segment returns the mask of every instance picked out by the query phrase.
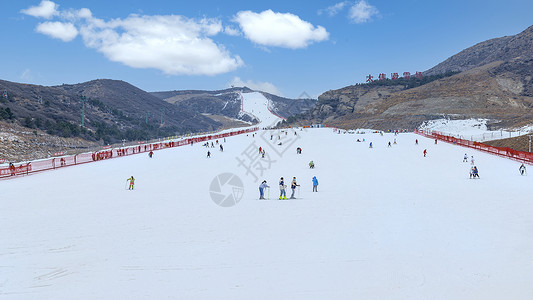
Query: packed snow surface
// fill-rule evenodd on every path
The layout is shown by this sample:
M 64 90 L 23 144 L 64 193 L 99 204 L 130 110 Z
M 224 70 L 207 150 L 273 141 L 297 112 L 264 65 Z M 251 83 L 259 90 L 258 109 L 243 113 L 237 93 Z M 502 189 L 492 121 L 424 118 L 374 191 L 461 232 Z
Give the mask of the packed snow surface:
M 519 176 L 519 164 L 510 160 L 409 134 L 338 134 L 329 129 L 296 130 L 297 136 L 291 131 L 267 131 L 227 138 L 222 152 L 211 147 L 212 158 L 206 158 L 207 149 L 198 144 L 156 151 L 153 158 L 142 154 L 60 169 L 0 182 L 0 299 L 11 299 L 531 299 L 533 295 L 533 176 Z M 232 207 L 220 207 L 211 200 L 210 189 L 213 179 L 221 173 L 232 173 L 243 181 L 242 200 Z M 297 200 L 274 200 L 279 192 L 277 184 L 282 175 L 288 184 L 294 175 L 301 186 L 296 192 Z M 465 153 L 474 157 L 481 179 L 469 179 L 470 162 L 462 162 Z M 259 200 L 258 185 L 265 178 L 270 186 L 269 200 Z M 126 190 L 126 179 L 133 175 L 136 179 L 134 191 Z M 313 194 L 311 180 L 314 175 L 319 180 L 318 192 Z M 266 157 L 261 159 L 256 149 L 260 146 L 266 150 Z M 220 192 L 232 194 L 232 187 L 225 185 Z M 309 160 L 315 161 L 316 169 L 308 169 Z M 302 155 L 296 154 L 296 147 L 302 147 Z
M 243 111 L 248 113 L 258 118 L 261 122 L 257 125 L 260 128 L 271 127 L 275 126 L 279 121 L 282 121 L 282 119 L 273 114 L 268 110 L 268 106 L 269 100 L 262 94 L 258 92 L 254 92 L 252 93 L 242 93 Z
M 487 126 L 488 119 L 468 119 L 460 120 L 438 119 L 436 120 L 427 121 L 418 128 L 421 130 L 437 131 L 445 134 L 463 139 L 475 141 L 485 141 L 515 137 L 533 132 L 533 126 L 527 126 L 513 130 L 489 130 Z

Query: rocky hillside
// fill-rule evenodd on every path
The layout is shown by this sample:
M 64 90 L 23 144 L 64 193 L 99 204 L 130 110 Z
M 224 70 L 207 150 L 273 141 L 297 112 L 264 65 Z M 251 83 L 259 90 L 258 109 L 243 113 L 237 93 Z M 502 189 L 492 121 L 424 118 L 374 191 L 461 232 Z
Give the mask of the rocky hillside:
M 65 137 L 81 137 L 90 141 L 100 141 L 108 143 L 124 140 L 136 140 L 167 136 L 188 132 L 195 132 L 211 130 L 220 127 L 220 123 L 185 109 L 180 109 L 158 98 L 123 81 L 111 80 L 94 80 L 89 82 L 71 85 L 51 86 L 52 87 L 16 83 L 5 81 L 0 81 L 0 91 L 6 91 L 6 96 L 0 98 L 0 120 L 17 123 L 31 129 L 41 129 L 49 134 Z M 82 118 L 82 96 L 85 101 L 85 126 L 81 128 Z
M 509 128 L 533 123 L 533 48 L 533 26 L 515 36 L 487 41 L 465 50 L 426 72 L 424 78 L 430 78 L 444 74 L 430 75 L 439 72 L 459 70 L 463 72 L 424 82 L 418 86 L 389 80 L 376 84 L 360 84 L 326 92 L 320 96 L 318 105 L 307 113 L 288 121 L 300 124 L 317 123 L 324 123 L 345 128 L 365 127 L 385 130 L 392 129 L 415 129 L 424 121 L 439 118 L 443 116 L 460 119 L 471 118 L 485 118 L 493 120 L 493 126 Z
M 79 138 L 66 138 L 47 134 L 41 130 L 37 129 L 31 129 L 14 123 L 0 122 L 0 160 L 6 161 L 4 163 L 26 161 L 44 158 L 52 156 L 57 152 L 62 152 L 66 154 L 73 154 L 90 151 L 92 149 L 102 149 L 98 143 L 89 141 Z
M 158 92 L 153 92 L 152 95 L 175 105 L 180 109 L 185 109 L 198 113 L 218 115 L 250 122 L 252 121 L 248 115 L 240 115 L 241 105 L 240 93 L 249 93 L 254 91 L 246 87 L 240 87 L 222 90 L 212 91 L 191 90 Z M 273 112 L 285 118 L 308 111 L 316 105 L 318 101 L 311 99 L 291 99 L 277 96 L 269 93 L 261 92 L 265 97 L 271 101 L 271 108 Z
M 432 75 L 444 73 L 448 71 L 465 71 L 491 63 L 498 61 L 508 61 L 516 59 L 528 59 L 533 58 L 533 26 L 531 26 L 519 34 L 512 36 L 507 36 L 493 39 L 479 43 L 456 54 L 434 67 L 424 72 L 424 75 Z

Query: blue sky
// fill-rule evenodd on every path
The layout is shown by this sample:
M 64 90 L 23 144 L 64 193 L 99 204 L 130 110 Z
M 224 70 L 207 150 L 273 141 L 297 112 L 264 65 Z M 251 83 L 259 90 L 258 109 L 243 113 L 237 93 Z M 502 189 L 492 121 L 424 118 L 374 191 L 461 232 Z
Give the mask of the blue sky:
M 306 93 L 315 97 L 326 91 L 365 81 L 365 75 L 372 74 L 376 79 L 379 73 L 385 74 L 424 71 L 462 50 L 484 40 L 518 33 L 533 24 L 533 1 L 429 1 L 425 0 L 381 1 L 376 0 L 295 2 L 291 1 L 201 1 L 119 0 L 109 1 L 19 0 L 2 2 L 0 25 L 3 40 L 0 79 L 42 85 L 72 84 L 102 78 L 123 80 L 147 91 L 198 89 L 212 90 L 243 85 L 294 98 Z

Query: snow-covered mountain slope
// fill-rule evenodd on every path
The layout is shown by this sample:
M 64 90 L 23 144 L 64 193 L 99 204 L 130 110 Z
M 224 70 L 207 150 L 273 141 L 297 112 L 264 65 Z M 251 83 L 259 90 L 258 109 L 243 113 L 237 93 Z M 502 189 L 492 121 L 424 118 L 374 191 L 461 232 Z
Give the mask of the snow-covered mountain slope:
M 223 151 L 194 145 L 156 151 L 152 159 L 143 154 L 61 169 L 0 182 L 0 294 L 2 299 L 343 299 L 525 299 L 533 294 L 533 201 L 533 176 L 519 176 L 517 162 L 444 143 L 439 143 L 411 134 L 336 134 L 330 129 L 311 129 L 307 131 L 265 131 L 226 139 Z M 296 192 L 298 200 L 259 200 L 259 182 L 264 178 L 271 187 L 267 194 L 272 199 L 278 196 L 278 181 L 282 175 L 288 183 L 295 176 L 301 186 Z M 219 191 L 213 191 L 213 180 L 222 173 L 232 173 L 242 181 L 242 190 L 226 185 Z M 233 207 L 220 207 L 211 200 L 212 192 L 242 195 L 242 200 Z M 462 163 L 464 153 L 474 155 L 481 179 L 468 179 L 469 162 Z M 136 179 L 134 191 L 125 190 L 126 179 L 133 175 Z M 315 175 L 319 181 L 318 192 L 312 193 L 311 179 Z M 266 158 L 259 158 L 257 147 L 266 149 Z M 308 169 L 310 159 L 316 163 L 316 169 Z M 302 147 L 302 155 L 296 154 L 296 147 Z M 206 159 L 207 150 L 212 151 L 212 158 Z
M 241 93 L 243 105 L 242 110 L 247 113 L 255 117 L 260 120 L 258 126 L 261 128 L 272 127 L 282 120 L 281 118 L 275 115 L 268 109 L 269 101 L 264 95 L 258 92 L 254 92 L 252 93 Z
M 527 126 L 518 128 L 513 131 L 505 130 L 489 130 L 487 126 L 489 119 L 467 119 L 461 120 L 437 119 L 436 120 L 426 121 L 419 128 L 419 130 L 439 131 L 445 134 L 463 139 L 482 142 L 486 141 L 514 137 L 527 134 L 533 131 L 533 126 Z

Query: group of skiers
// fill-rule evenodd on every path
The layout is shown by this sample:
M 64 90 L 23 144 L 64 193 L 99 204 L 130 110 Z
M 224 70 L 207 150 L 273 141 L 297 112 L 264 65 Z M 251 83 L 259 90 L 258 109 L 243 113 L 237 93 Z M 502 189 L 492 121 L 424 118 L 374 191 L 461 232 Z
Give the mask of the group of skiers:
M 287 186 L 283 177 L 281 177 L 279 181 L 279 185 L 280 193 L 279 200 L 287 200 L 287 198 L 286 192 Z M 296 177 L 293 177 L 293 178 L 290 184 L 291 191 L 291 195 L 288 199 L 296 199 L 295 194 L 296 188 L 300 186 L 297 182 Z M 263 180 L 259 187 L 260 196 L 259 199 L 264 201 L 265 197 L 265 189 L 270 188 L 270 186 L 268 185 L 266 180 Z M 315 175 L 312 179 L 313 188 L 312 192 L 318 192 L 317 187 L 318 189 L 318 181 Z

